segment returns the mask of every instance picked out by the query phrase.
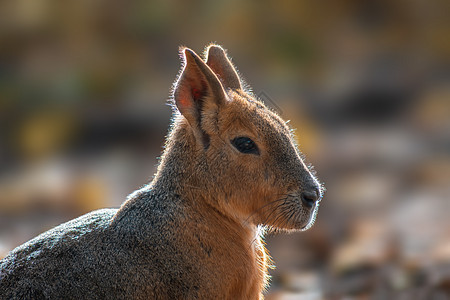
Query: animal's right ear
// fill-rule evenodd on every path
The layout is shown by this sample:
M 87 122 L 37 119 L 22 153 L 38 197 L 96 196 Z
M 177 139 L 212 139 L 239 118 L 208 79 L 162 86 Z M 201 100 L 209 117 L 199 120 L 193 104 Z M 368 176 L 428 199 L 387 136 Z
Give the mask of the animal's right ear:
M 212 115 L 227 101 L 227 97 L 222 85 L 217 77 L 214 73 L 206 64 L 195 52 L 188 48 L 182 48 L 181 52 L 183 56 L 184 63 L 184 67 L 175 85 L 174 92 L 174 98 L 176 106 L 182 115 L 186 118 L 193 129 L 196 136 L 205 139 L 205 128 L 202 128 L 205 119 Z

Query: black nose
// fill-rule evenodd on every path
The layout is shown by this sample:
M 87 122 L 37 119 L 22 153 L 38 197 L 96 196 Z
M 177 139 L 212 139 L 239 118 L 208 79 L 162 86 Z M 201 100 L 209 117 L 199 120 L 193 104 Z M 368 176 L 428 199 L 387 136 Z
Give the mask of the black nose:
M 318 190 L 315 190 L 311 191 L 305 191 L 301 193 L 301 199 L 303 203 L 306 207 L 311 208 L 314 206 L 317 201 L 319 197 L 319 193 Z

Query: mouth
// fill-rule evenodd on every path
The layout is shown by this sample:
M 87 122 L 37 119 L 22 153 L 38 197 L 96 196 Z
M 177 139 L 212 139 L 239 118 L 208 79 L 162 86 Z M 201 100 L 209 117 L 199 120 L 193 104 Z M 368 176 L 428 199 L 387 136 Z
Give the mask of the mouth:
M 304 192 L 299 193 L 290 193 L 285 197 L 271 202 L 259 208 L 258 220 L 256 221 L 259 225 L 266 226 L 276 231 L 281 230 L 281 231 L 286 230 L 303 231 L 311 228 L 315 221 L 317 215 L 320 199 L 319 198 L 319 194 L 310 195 Z
M 307 219 L 304 223 L 300 230 L 303 231 L 307 230 L 313 226 L 315 222 L 316 219 L 319 206 L 319 201 L 317 201 L 312 207 L 308 208 L 309 215 Z
M 278 213 L 274 214 L 274 220 L 271 222 L 269 222 L 272 227 L 283 230 L 298 230 L 303 231 L 309 229 L 313 225 L 316 218 L 318 207 L 318 202 L 310 203 L 305 204 L 303 200 L 299 197 L 294 197 L 289 200 L 291 201 L 286 201 L 284 206 L 278 209 Z
M 304 231 L 312 227 L 316 219 L 320 200 L 317 200 L 312 203 L 309 201 L 305 201 L 301 196 L 296 199 L 297 205 L 296 209 L 297 213 L 291 215 L 285 215 L 292 220 L 287 223 L 291 223 L 293 228 L 292 229 Z

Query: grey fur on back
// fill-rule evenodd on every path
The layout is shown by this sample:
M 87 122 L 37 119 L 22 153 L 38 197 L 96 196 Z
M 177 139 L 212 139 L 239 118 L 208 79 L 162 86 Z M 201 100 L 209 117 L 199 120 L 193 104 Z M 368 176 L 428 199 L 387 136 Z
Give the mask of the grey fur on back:
M 166 229 L 179 226 L 179 217 L 175 218 L 173 214 L 180 215 L 176 196 L 158 195 L 146 188 L 137 192 L 124 213 L 117 214 L 118 209 L 104 209 L 95 211 L 58 226 L 44 233 L 13 250 L 7 257 L 0 261 L 0 299 L 113 299 L 148 299 L 139 295 L 152 296 L 157 299 L 159 295 L 167 295 L 167 299 L 176 298 L 190 298 L 195 295 L 195 283 L 189 281 L 186 274 L 179 274 L 178 270 L 194 270 L 187 261 L 185 266 L 175 266 L 181 262 L 177 256 L 181 255 L 179 246 L 175 241 L 174 232 Z M 157 280 L 167 281 L 151 285 L 154 290 L 146 290 L 146 285 L 142 281 Z M 158 290 L 158 287 L 173 286 L 176 281 L 179 290 Z M 165 261 L 161 260 L 163 251 Z M 173 257 L 173 262 L 167 259 Z

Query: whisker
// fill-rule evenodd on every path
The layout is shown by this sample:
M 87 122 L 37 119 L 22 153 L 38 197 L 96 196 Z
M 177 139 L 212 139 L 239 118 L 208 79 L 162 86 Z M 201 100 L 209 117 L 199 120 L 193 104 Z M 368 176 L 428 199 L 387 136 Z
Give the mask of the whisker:
M 245 220 L 245 221 L 243 222 L 248 223 L 249 219 L 258 213 L 262 211 L 261 210 L 269 207 L 269 206 L 281 201 L 285 201 L 287 198 L 287 197 L 279 199 L 275 200 L 274 200 L 263 205 L 257 209 L 252 212 Z
M 286 205 L 280 212 L 278 217 L 273 221 L 273 225 L 277 227 L 282 227 L 283 224 L 281 222 L 279 225 L 279 221 L 286 221 L 286 215 L 292 211 L 292 207 L 290 205 Z
M 296 220 L 296 217 L 299 213 L 301 211 L 294 209 L 292 209 L 292 210 L 288 216 L 287 216 L 285 220 L 286 220 L 286 227 L 288 227 L 289 223 L 293 221 L 291 220 L 295 217 Z
M 281 207 L 282 207 L 285 202 L 285 201 L 282 203 L 277 205 L 266 217 L 262 223 L 265 224 L 267 224 L 267 222 L 277 210 Z

